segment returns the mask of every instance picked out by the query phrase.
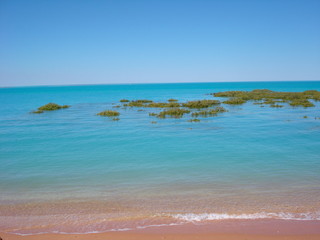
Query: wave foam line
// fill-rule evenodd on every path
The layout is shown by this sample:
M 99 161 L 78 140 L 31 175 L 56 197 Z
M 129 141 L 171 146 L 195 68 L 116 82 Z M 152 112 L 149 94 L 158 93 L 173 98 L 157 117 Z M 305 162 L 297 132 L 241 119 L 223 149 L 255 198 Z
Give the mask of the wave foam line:
M 171 217 L 188 222 L 196 222 L 207 221 L 220 220 L 243 219 L 271 219 L 294 220 L 320 220 L 320 212 L 316 213 L 282 213 L 284 212 L 278 213 L 272 213 L 260 212 L 262 213 L 245 214 L 241 214 L 237 215 L 237 214 L 215 213 L 210 213 L 196 214 L 192 213 L 184 214 L 175 214 L 171 215 Z

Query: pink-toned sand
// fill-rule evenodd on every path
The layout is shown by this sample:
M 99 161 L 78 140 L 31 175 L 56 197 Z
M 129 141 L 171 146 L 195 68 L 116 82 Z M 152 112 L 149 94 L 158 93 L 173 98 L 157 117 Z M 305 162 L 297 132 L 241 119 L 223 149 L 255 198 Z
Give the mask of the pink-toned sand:
M 210 224 L 204 224 L 198 225 L 192 223 L 180 226 L 153 228 L 149 228 L 137 230 L 121 232 L 94 233 L 90 234 L 44 234 L 23 236 L 9 233 L 0 233 L 0 237 L 4 240 L 75 240 L 189 240 L 193 239 L 206 240 L 287 240 L 320 240 L 320 221 L 307 221 L 261 220 L 250 220 L 246 221 L 221 221 Z
M 181 234 L 164 234 L 142 233 L 131 233 L 115 232 L 113 233 L 82 234 L 79 235 L 75 234 L 47 234 L 24 236 L 14 235 L 10 234 L 0 233 L 3 240 L 197 240 L 195 239 L 204 240 L 320 240 L 320 234 L 308 235 L 261 235 L 239 234 L 227 234 L 205 233 Z

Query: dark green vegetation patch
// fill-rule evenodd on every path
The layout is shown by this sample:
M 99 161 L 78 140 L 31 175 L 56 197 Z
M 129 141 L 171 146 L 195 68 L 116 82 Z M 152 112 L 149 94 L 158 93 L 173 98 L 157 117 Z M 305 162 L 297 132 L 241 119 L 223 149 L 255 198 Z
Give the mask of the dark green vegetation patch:
M 150 100 L 142 100 L 145 101 L 150 101 L 148 102 L 142 102 L 138 100 L 139 101 L 132 101 L 123 105 L 123 106 L 128 107 L 138 107 L 155 108 L 176 108 L 181 106 L 182 105 L 176 102 L 154 102 Z
M 184 107 L 191 108 L 195 108 L 199 109 L 202 108 L 206 108 L 216 105 L 220 104 L 220 101 L 216 100 L 197 100 L 195 101 L 189 101 L 185 103 L 182 103 L 183 108 Z
M 189 122 L 200 122 L 200 120 L 196 118 L 195 119 L 191 119 L 187 121 Z
M 216 107 L 215 109 L 205 110 L 200 111 L 192 113 L 191 115 L 194 117 L 202 116 L 203 117 L 215 116 L 219 113 L 226 112 L 228 111 L 224 108 L 222 107 Z
M 113 117 L 119 116 L 120 114 L 119 112 L 110 110 L 105 110 L 107 111 L 103 111 L 97 114 L 98 115 L 100 116 Z
M 150 103 L 154 102 L 151 100 L 147 100 L 144 99 L 140 100 L 134 100 L 127 103 L 122 106 L 137 107 L 145 107 L 146 105 L 146 103 Z
M 271 104 L 270 107 L 277 108 L 282 108 L 283 106 L 284 105 L 275 104 Z
M 226 97 L 230 98 L 222 103 L 229 104 L 242 104 L 249 100 L 264 101 L 263 104 L 270 104 L 271 107 L 281 107 L 282 105 L 274 104 L 277 102 L 287 102 L 290 106 L 314 107 L 314 104 L 308 100 L 320 101 L 320 92 L 316 90 L 309 90 L 302 92 L 279 92 L 273 91 L 266 89 L 258 89 L 250 91 L 229 91 L 214 93 L 210 94 L 216 97 Z M 257 104 L 259 103 L 254 103 Z
M 246 101 L 240 98 L 235 97 L 233 98 L 228 99 L 230 100 L 223 101 L 224 104 L 236 105 L 245 103 Z
M 173 108 L 175 109 L 171 109 L 165 110 L 161 112 L 156 116 L 159 118 L 165 118 L 167 117 L 180 118 L 185 114 L 190 113 L 190 111 L 185 109 L 177 108 Z
M 52 111 L 62 109 L 68 108 L 71 106 L 67 105 L 59 105 L 55 103 L 49 103 L 47 104 L 42 106 L 38 108 L 38 110 L 31 112 L 34 113 L 38 113 L 36 114 L 43 113 L 45 111 Z

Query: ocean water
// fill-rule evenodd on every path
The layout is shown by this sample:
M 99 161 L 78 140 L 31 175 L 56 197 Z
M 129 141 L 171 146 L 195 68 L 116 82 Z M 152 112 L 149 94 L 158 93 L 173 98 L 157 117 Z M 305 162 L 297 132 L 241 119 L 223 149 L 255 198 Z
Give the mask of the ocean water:
M 320 102 L 314 102 L 316 106 L 310 108 L 292 107 L 287 104 L 282 108 L 261 107 L 250 101 L 240 106 L 224 105 L 229 111 L 214 117 L 201 118 L 201 122 L 188 122 L 191 117 L 159 119 L 148 115 L 150 111 L 159 113 L 160 109 L 132 108 L 114 108 L 121 99 L 149 99 L 155 101 L 165 101 L 170 98 L 175 98 L 182 102 L 200 99 L 216 99 L 208 93 L 232 90 L 270 89 L 276 91 L 289 91 L 320 90 L 320 81 L 314 82 L 263 82 L 107 85 L 0 88 L 0 230 L 20 234 L 33 234 L 43 232 L 76 232 L 80 233 L 125 230 L 158 226 L 177 225 L 191 222 L 195 223 L 228 219 L 269 219 L 320 220 Z M 31 115 L 32 110 L 49 102 L 71 105 L 71 108 Z M 112 108 L 120 112 L 120 121 L 113 121 L 106 117 L 100 117 L 95 113 Z

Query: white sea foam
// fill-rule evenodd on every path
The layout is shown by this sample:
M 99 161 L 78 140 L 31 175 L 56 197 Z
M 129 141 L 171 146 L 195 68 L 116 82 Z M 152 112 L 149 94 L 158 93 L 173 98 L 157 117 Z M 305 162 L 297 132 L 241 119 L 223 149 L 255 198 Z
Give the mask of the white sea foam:
M 182 214 L 175 214 L 171 215 L 173 218 L 188 222 L 193 222 L 210 221 L 217 220 L 240 219 L 272 219 L 295 220 L 320 220 L 320 213 L 283 213 L 285 212 L 277 213 L 273 213 L 259 212 L 261 213 L 243 214 L 238 214 L 216 213 L 210 213 L 196 214 L 192 213 Z
M 61 230 L 54 230 L 34 232 L 24 232 L 24 229 L 17 229 L 11 233 L 24 236 L 41 234 L 48 233 L 71 234 L 83 234 L 96 233 L 109 232 L 128 231 L 140 229 L 175 226 L 190 223 L 198 223 L 210 221 L 225 220 L 230 220 L 234 219 L 243 220 L 266 219 L 293 220 L 301 221 L 300 220 L 306 221 L 309 220 L 320 221 L 320 211 L 317 212 L 309 213 L 287 213 L 283 212 L 277 213 L 271 213 L 265 212 L 246 214 L 239 214 L 217 213 L 204 213 L 198 214 L 194 213 L 176 214 L 158 214 L 153 216 L 156 218 L 170 217 L 173 219 L 168 223 L 164 223 L 154 224 L 148 224 L 148 222 L 140 223 L 136 225 L 128 226 L 111 227 L 107 225 L 102 229 L 98 230 L 92 229 L 85 229 L 82 231 L 72 231 L 68 232 Z

